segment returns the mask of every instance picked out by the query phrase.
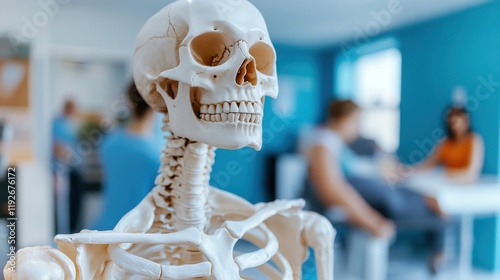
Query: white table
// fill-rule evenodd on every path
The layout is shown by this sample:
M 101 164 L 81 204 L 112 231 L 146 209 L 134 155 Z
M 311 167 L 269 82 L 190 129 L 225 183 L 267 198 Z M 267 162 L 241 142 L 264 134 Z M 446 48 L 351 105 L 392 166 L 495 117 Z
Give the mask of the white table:
M 407 187 L 422 194 L 436 199 L 442 211 L 448 214 L 459 216 L 461 220 L 461 231 L 459 265 L 459 279 L 468 279 L 472 270 L 473 223 L 475 217 L 482 216 L 500 214 L 500 178 L 492 176 L 484 176 L 474 184 L 466 185 L 461 185 L 451 182 L 445 178 L 444 174 L 440 172 L 420 172 L 413 175 L 407 182 Z

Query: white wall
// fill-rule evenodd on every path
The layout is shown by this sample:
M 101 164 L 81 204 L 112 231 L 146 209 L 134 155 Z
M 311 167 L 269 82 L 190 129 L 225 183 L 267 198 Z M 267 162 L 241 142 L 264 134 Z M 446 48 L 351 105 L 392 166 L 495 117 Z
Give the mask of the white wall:
M 128 81 L 128 67 L 125 63 L 93 62 L 83 64 L 79 62 L 65 60 L 63 61 L 54 58 L 52 61 L 54 76 L 52 78 L 51 97 L 52 101 L 50 110 L 52 117 L 60 114 L 64 101 L 70 99 L 76 102 L 81 110 L 88 113 L 96 113 L 111 117 L 115 116 L 112 114 L 114 101 L 123 96 L 125 85 Z
M 88 103 L 88 91 L 79 89 L 84 82 L 78 81 L 76 76 L 72 81 L 68 79 L 71 74 L 65 76 L 60 70 L 56 61 L 60 59 L 87 60 L 92 59 L 98 62 L 123 63 L 125 72 L 120 75 L 131 77 L 130 65 L 135 37 L 144 23 L 150 16 L 150 12 L 137 13 L 132 10 L 122 9 L 103 9 L 99 2 L 89 3 L 83 0 L 26 0 L 20 1 L 0 0 L 0 34 L 8 33 L 12 41 L 31 42 L 31 59 L 32 65 L 31 86 L 32 102 L 33 106 L 31 114 L 35 129 L 35 152 L 37 160 L 44 162 L 50 161 L 50 127 L 55 108 L 59 109 L 65 98 L 61 91 L 69 91 L 73 81 L 76 95 L 83 94 L 75 98 Z M 106 88 L 105 91 L 114 96 L 120 93 Z M 94 90 L 95 96 L 106 94 L 101 90 Z M 95 84 L 98 79 L 93 79 L 94 88 L 107 86 Z M 83 104 L 87 107 L 99 107 L 98 104 Z M 117 85 L 118 91 L 123 91 L 123 84 Z M 110 98 L 102 97 L 104 103 Z
M 36 1 L 32 0 L 17 1 L 5 0 L 0 0 L 0 17 L 2 21 L 0 25 L 0 34 L 6 32 L 20 32 L 23 24 L 22 17 L 28 17 L 32 15 L 36 10 Z
M 25 121 L 32 123 L 34 137 L 35 165 L 48 167 L 51 157 L 51 128 L 53 117 L 59 110 L 68 93 L 74 94 L 75 99 L 84 107 L 93 111 L 111 111 L 109 103 L 124 91 L 124 80 L 131 77 L 130 65 L 135 37 L 150 14 L 146 13 L 141 14 L 117 10 L 105 10 L 98 4 L 87 6 L 83 0 L 56 0 L 60 2 L 69 2 L 65 5 L 52 6 L 50 10 L 44 9 L 39 3 L 47 3 L 51 0 L 24 0 L 20 1 L 0 0 L 0 35 L 8 33 L 13 41 L 29 41 L 31 45 L 31 73 L 30 90 L 32 107 Z M 52 230 L 52 201 L 44 199 L 32 201 L 20 210 L 27 222 L 38 218 L 38 225 L 47 225 L 47 229 Z M 68 71 L 67 67 L 61 67 L 60 60 L 92 61 L 93 70 L 79 76 L 77 71 Z M 19 233 L 26 238 L 25 245 L 33 245 L 32 241 L 41 245 L 51 243 L 51 234 L 44 235 L 44 240 L 36 239 L 35 232 L 23 232 Z M 25 188 L 27 193 L 35 193 L 29 187 L 50 192 L 52 183 L 47 182 L 42 186 L 38 184 L 28 184 Z M 51 176 L 48 168 L 43 168 L 45 176 L 33 174 L 33 176 L 46 178 Z M 41 216 L 39 210 L 50 214 Z M 4 112 L 13 117 L 14 113 Z M 38 215 L 32 212 L 36 208 Z M 31 169 L 26 168 L 26 173 Z
M 128 12 L 96 9 L 75 7 L 69 5 L 62 10 L 54 20 L 52 31 L 52 43 L 56 45 L 70 45 L 98 49 L 110 49 L 127 53 L 132 56 L 134 45 L 135 37 L 147 19 L 149 15 L 131 14 Z
M 81 0 L 74 0 L 63 6 L 61 5 L 58 13 L 51 17 L 47 25 L 38 29 L 40 34 L 33 39 L 34 49 L 41 49 L 45 51 L 36 53 L 32 59 L 42 61 L 49 64 L 41 67 L 40 71 L 49 71 L 45 74 L 35 71 L 34 76 L 36 87 L 45 89 L 39 92 L 40 98 L 36 105 L 44 107 L 38 120 L 43 131 L 50 131 L 51 121 L 69 93 L 86 108 L 94 108 L 98 110 L 105 110 L 108 102 L 113 100 L 123 92 L 124 85 L 116 75 L 131 77 L 130 63 L 132 59 L 135 37 L 144 23 L 150 15 L 146 14 L 142 16 L 121 10 L 101 10 L 97 4 L 93 7 L 81 6 Z M 116 86 L 112 89 L 109 84 L 95 76 L 95 71 L 79 78 L 75 73 L 65 72 L 57 61 L 60 60 L 89 61 L 96 63 L 122 64 L 124 69 L 121 74 L 118 68 L 116 74 L 103 73 L 103 77 L 115 75 Z M 50 136 L 45 133 L 38 142 L 37 149 L 43 161 L 50 160 Z M 44 10 L 38 5 L 39 11 Z M 102 70 L 106 73 L 105 66 Z

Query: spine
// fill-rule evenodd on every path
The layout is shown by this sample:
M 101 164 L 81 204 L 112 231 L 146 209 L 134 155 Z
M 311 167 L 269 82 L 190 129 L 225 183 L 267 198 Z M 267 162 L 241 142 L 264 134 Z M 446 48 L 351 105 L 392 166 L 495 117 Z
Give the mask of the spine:
M 173 135 L 168 125 L 168 115 L 164 119 L 163 131 L 167 133 L 167 148 L 162 152 L 160 172 L 156 180 L 156 187 L 154 191 L 155 203 L 158 209 L 156 215 L 157 219 L 153 227 L 155 232 L 179 231 L 191 227 L 195 227 L 203 231 L 205 230 L 210 220 L 210 211 L 208 205 L 208 197 L 210 174 L 215 158 L 215 149 L 205 144 L 194 142 L 184 138 Z

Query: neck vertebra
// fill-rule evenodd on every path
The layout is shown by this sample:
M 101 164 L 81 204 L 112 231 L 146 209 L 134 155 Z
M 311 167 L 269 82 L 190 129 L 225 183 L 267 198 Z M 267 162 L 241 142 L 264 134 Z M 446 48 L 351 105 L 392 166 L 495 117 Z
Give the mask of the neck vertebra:
M 179 231 L 191 227 L 195 227 L 204 231 L 210 219 L 210 213 L 208 205 L 208 197 L 210 174 L 215 157 L 215 148 L 202 143 L 194 142 L 188 139 L 176 136 L 171 133 L 168 124 L 168 117 L 165 117 L 163 130 L 170 134 L 165 138 L 168 140 L 166 149 L 162 152 L 160 172 L 156 180 L 157 185 L 155 199 L 156 204 L 162 213 L 157 213 L 159 218 L 155 224 L 164 230 L 172 230 Z

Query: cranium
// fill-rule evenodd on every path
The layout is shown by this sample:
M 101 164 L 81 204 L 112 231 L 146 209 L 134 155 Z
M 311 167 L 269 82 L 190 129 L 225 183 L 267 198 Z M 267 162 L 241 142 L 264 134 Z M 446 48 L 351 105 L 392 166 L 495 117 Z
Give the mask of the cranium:
M 258 150 L 262 144 L 262 127 L 263 107 L 265 95 L 276 99 L 278 92 L 276 69 L 276 53 L 270 39 L 264 19 L 258 10 L 246 0 L 179 0 L 164 8 L 147 22 L 137 37 L 134 61 L 134 78 L 139 90 L 147 102 L 155 109 L 168 114 L 172 131 L 179 136 L 220 148 L 235 149 L 250 146 Z

